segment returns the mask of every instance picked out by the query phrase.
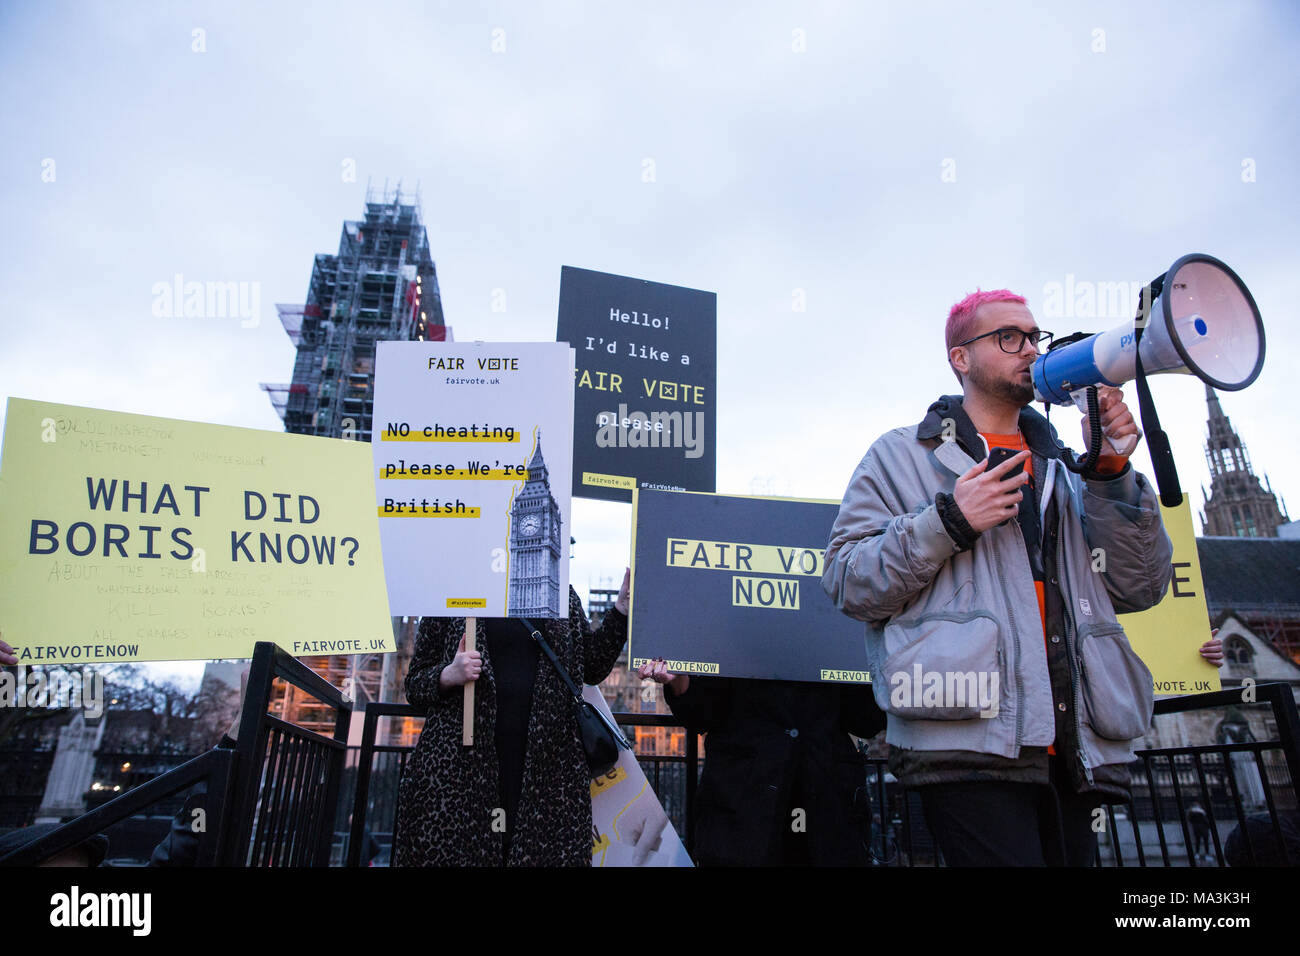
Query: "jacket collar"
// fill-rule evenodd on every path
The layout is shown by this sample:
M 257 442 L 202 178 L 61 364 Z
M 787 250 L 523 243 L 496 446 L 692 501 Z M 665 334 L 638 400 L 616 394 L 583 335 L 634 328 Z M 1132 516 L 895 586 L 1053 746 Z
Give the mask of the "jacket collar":
M 917 426 L 916 437 L 923 441 L 942 439 L 945 420 L 952 420 L 955 430 L 955 442 L 969 457 L 972 463 L 984 459 L 984 444 L 977 430 L 962 406 L 962 395 L 944 395 L 930 405 L 926 415 Z M 1047 459 L 1059 458 L 1064 448 L 1054 428 L 1044 416 L 1028 405 L 1020 410 L 1018 425 L 1027 445 L 1035 455 Z M 950 468 L 954 462 L 944 461 Z

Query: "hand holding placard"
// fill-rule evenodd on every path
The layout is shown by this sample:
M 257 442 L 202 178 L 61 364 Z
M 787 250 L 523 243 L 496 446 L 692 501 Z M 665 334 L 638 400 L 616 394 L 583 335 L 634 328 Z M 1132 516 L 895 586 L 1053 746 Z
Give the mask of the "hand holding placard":
M 627 615 L 630 607 L 630 567 L 625 569 L 625 575 L 619 591 L 616 597 L 614 604 L 615 608 L 622 614 Z
M 482 654 L 467 644 L 467 638 L 471 632 L 467 625 L 467 633 L 460 641 L 457 652 L 451 664 L 444 667 L 439 677 L 439 689 L 445 693 L 454 687 L 470 684 L 477 680 L 481 674 L 482 666 Z M 467 623 L 474 620 L 470 618 Z

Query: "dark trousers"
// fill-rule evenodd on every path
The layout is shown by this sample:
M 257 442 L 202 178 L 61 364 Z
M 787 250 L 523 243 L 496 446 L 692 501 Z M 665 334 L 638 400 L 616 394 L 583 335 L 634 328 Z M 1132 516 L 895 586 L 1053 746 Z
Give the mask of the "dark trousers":
M 1210 852 L 1210 832 L 1208 826 L 1199 826 L 1193 825 L 1193 829 L 1194 853 L 1199 854 L 1203 852 L 1207 854 Z
M 993 781 L 918 786 L 928 826 L 948 866 L 1092 866 L 1097 846 L 1094 810 L 1101 805 L 1101 796 L 1076 794 L 1053 756 L 1051 760 L 1051 783 L 1046 785 Z

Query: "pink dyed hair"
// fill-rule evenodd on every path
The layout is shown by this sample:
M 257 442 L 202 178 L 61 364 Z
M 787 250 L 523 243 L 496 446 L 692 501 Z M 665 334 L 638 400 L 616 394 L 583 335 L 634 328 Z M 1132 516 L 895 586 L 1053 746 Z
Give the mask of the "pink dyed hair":
M 978 289 L 951 307 L 946 323 L 945 332 L 946 349 L 949 351 L 959 343 L 969 339 L 974 327 L 976 312 L 979 306 L 986 303 L 1007 301 L 1022 304 L 1026 304 L 1026 299 L 1022 296 L 1005 289 L 989 291 L 982 291 Z M 961 383 L 961 376 L 954 367 L 954 372 Z

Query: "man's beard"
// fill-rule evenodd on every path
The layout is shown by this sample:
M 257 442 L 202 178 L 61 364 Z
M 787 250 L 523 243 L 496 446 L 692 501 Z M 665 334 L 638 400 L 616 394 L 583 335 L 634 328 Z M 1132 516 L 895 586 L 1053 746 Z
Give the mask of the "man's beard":
M 1031 382 L 1014 381 L 995 377 L 987 372 L 982 366 L 972 366 L 966 374 L 982 391 L 1020 407 L 1026 406 L 1033 401 L 1035 393 Z

